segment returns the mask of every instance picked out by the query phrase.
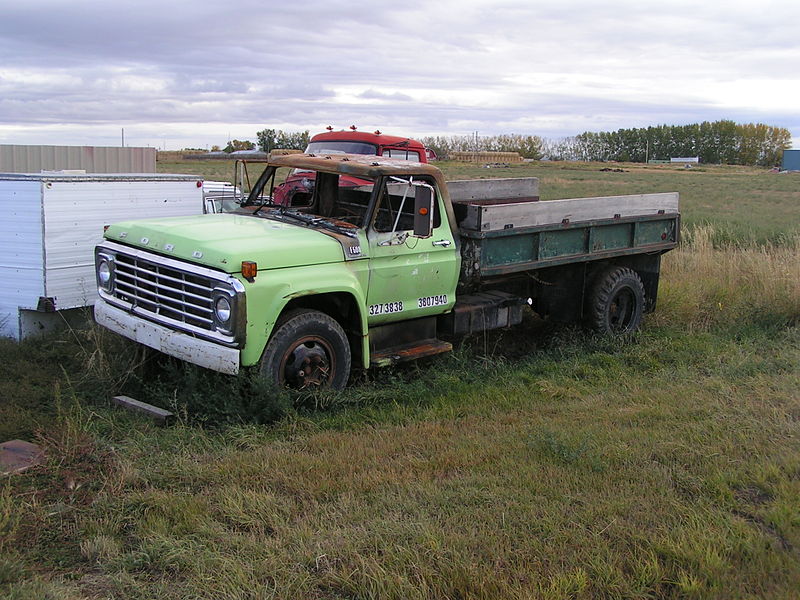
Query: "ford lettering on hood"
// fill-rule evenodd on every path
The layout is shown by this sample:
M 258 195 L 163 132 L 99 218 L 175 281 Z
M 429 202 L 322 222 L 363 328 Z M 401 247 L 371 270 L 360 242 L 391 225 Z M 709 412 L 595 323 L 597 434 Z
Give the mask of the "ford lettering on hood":
M 345 235 L 329 228 L 322 228 L 304 222 L 285 215 L 278 219 L 267 218 L 269 213 L 264 211 L 255 218 L 250 214 L 222 214 L 122 222 L 112 225 L 106 232 L 106 238 L 161 254 L 233 273 L 238 271 L 243 260 L 258 262 L 260 268 L 280 268 L 337 262 L 354 258 L 351 247 L 361 247 L 357 234 Z M 339 237 L 352 241 L 346 248 Z

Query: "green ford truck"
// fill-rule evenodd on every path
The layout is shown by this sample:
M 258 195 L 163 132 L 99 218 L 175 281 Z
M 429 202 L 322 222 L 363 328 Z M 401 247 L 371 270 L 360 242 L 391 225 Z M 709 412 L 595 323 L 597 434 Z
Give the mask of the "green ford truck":
M 130 221 L 110 225 L 95 253 L 99 297 L 94 316 L 101 325 L 166 354 L 230 375 L 252 367 L 280 385 L 300 389 L 316 386 L 345 387 L 353 367 L 381 366 L 449 351 L 455 339 L 472 333 L 519 324 L 527 306 L 543 317 L 564 321 L 582 320 L 598 331 L 621 335 L 637 329 L 644 313 L 655 308 L 661 255 L 677 245 L 680 221 L 677 193 L 539 201 L 537 178 L 449 181 L 432 165 L 372 156 L 299 154 L 271 158 L 241 206 L 231 213 Z M 288 175 L 312 173 L 305 184 L 281 189 Z

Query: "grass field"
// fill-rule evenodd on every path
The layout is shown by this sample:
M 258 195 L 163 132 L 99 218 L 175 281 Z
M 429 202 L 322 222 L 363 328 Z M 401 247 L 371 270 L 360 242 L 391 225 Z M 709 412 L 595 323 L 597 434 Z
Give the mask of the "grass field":
M 334 598 L 582 598 L 797 598 L 800 594 L 800 185 L 797 178 L 747 169 L 710 167 L 688 170 L 622 165 L 623 173 L 599 171 L 606 165 L 546 163 L 492 170 L 442 163 L 449 178 L 539 175 L 544 198 L 680 190 L 686 233 L 682 246 L 665 257 L 659 305 L 637 337 L 623 344 L 530 318 L 518 329 L 472 338 L 450 355 L 400 368 L 360 374 L 346 392 L 300 397 L 276 393 L 254 380 L 232 379 L 149 357 L 126 342 L 97 330 L 77 331 L 46 341 L 0 342 L 0 439 L 32 435 L 49 450 L 47 462 L 27 474 L 0 480 L 0 596 L 12 598 Z M 122 390 L 176 410 L 178 425 L 163 429 L 108 407 L 108 396 Z M 202 163 L 160 167 L 184 173 Z

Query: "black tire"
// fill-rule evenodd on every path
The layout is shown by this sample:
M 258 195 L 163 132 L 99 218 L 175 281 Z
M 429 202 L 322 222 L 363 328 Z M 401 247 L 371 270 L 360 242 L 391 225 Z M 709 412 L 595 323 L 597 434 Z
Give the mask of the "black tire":
M 336 320 L 319 311 L 301 309 L 290 312 L 280 319 L 264 351 L 260 364 L 260 370 L 263 377 L 275 382 L 278 386 L 304 390 L 327 387 L 334 389 L 343 389 L 348 381 L 351 365 L 351 351 L 345 332 Z
M 587 315 L 587 321 L 590 327 L 596 331 L 603 334 L 625 335 L 636 331 L 640 326 L 644 312 L 645 296 L 643 283 L 637 273 L 630 268 L 618 267 L 611 267 L 599 273 L 592 285 L 588 298 Z

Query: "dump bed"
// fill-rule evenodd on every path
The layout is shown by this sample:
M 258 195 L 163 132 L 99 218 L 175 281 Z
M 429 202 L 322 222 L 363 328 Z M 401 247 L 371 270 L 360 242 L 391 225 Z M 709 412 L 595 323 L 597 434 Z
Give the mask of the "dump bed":
M 538 183 L 504 185 L 496 180 L 474 180 L 471 187 L 463 181 L 449 187 L 462 242 L 462 274 L 466 280 L 483 278 L 563 264 L 645 253 L 662 253 L 677 246 L 679 231 L 679 198 L 677 192 L 621 196 L 583 198 L 543 201 L 538 200 Z M 502 189 L 497 198 L 492 196 Z

